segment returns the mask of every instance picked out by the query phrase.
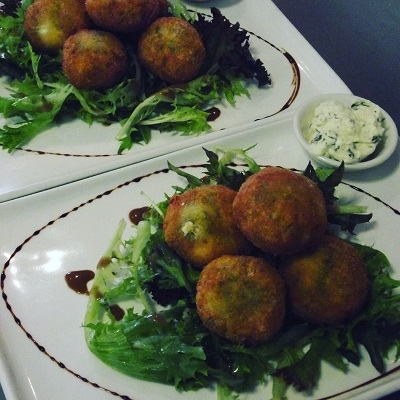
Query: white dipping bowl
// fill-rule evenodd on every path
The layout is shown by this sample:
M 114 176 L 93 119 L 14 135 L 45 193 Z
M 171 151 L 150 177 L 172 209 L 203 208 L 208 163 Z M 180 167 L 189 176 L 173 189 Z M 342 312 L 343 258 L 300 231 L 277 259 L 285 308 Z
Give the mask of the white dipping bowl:
M 330 158 L 313 154 L 310 150 L 310 146 L 303 135 L 307 133 L 314 116 L 314 111 L 319 104 L 329 101 L 338 101 L 349 108 L 354 102 L 361 100 L 367 100 L 352 94 L 332 93 L 317 96 L 308 100 L 299 108 L 294 117 L 293 123 L 295 135 L 299 143 L 306 152 L 311 160 L 322 166 L 337 167 L 340 165 L 340 161 Z M 350 171 L 365 170 L 379 165 L 388 159 L 394 152 L 396 148 L 398 140 L 398 131 L 394 122 L 388 113 L 381 108 L 381 112 L 384 118 L 383 125 L 385 129 L 383 136 L 374 153 L 362 161 L 355 163 L 345 164 L 345 170 Z

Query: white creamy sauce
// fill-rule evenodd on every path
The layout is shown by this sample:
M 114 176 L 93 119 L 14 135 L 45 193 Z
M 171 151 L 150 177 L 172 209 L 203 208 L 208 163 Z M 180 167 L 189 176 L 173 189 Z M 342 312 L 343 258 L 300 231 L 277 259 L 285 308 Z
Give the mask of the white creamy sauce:
M 328 157 L 349 164 L 361 161 L 373 153 L 383 136 L 385 129 L 383 125 L 383 117 L 380 108 L 372 102 L 360 100 L 348 107 L 337 101 L 330 101 L 322 103 L 315 109 L 314 117 L 309 128 L 308 137 L 305 138 L 309 142 L 312 154 Z

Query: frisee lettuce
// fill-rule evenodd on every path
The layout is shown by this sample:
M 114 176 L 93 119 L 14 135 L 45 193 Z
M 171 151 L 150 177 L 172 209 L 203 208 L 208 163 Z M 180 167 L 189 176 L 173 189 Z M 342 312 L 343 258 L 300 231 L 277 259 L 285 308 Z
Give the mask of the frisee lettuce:
M 368 352 L 372 365 L 381 373 L 385 371 L 385 360 L 392 349 L 397 360 L 400 356 L 400 282 L 390 277 L 390 264 L 386 256 L 376 249 L 352 243 L 365 261 L 371 285 L 370 297 L 362 312 L 347 323 L 336 326 L 321 327 L 288 318 L 279 335 L 263 345 L 253 346 L 233 344 L 211 333 L 202 323 L 196 311 L 195 290 L 199 272 L 178 256 L 163 240 L 162 222 L 170 199 L 166 195 L 164 200 L 151 206 L 140 223 L 134 227 L 135 233 L 124 238 L 126 223 L 121 221 L 114 238 L 99 263 L 89 298 L 84 327 L 88 348 L 101 360 L 112 368 L 135 378 L 173 385 L 180 391 L 196 390 L 216 384 L 218 400 L 231 400 L 240 398 L 240 394 L 253 389 L 259 384 L 271 382 L 273 400 L 284 400 L 289 386 L 301 391 L 313 392 L 320 380 L 322 363 L 327 363 L 346 374 L 350 365 L 359 366 L 363 361 L 363 348 Z M 170 164 L 171 170 L 187 179 L 187 185 L 174 187 L 177 193 L 205 184 L 222 184 L 237 188 L 249 176 L 255 173 L 261 168 L 247 153 L 248 149 L 219 149 L 215 152 L 205 149 L 208 160 L 205 175 L 200 178 Z M 308 166 L 305 173 L 313 175 L 318 182 L 325 185 L 326 199 L 332 202 L 335 187 L 340 183 L 340 171 L 313 168 Z M 125 307 L 123 318 L 117 318 L 111 310 L 117 305 Z M 246 165 L 241 167 L 231 163 L 239 159 Z M 133 302 L 127 304 L 127 297 Z
M 260 60 L 255 60 L 249 50 L 249 35 L 238 24 L 232 24 L 214 7 L 211 20 L 196 12 L 190 12 L 179 0 L 169 3 L 170 13 L 191 22 L 203 37 L 207 55 L 200 77 L 184 85 L 170 86 L 156 78 L 138 63 L 133 44 L 126 43 L 130 68 L 123 82 L 105 91 L 79 90 L 69 84 L 61 69 L 61 54 L 54 56 L 35 53 L 24 34 L 24 12 L 33 1 L 25 0 L 16 9 L 5 7 L 3 12 L 10 12 L 0 19 L 0 75 L 7 78 L 10 97 L 0 97 L 0 110 L 7 122 L 0 130 L 0 142 L 3 149 L 11 152 L 27 143 L 34 137 L 62 117 L 76 117 L 90 124 L 97 122 L 105 124 L 122 123 L 122 128 L 115 137 L 119 142 L 118 154 L 126 151 L 136 144 L 147 144 L 151 139 L 151 131 L 176 132 L 183 135 L 198 135 L 210 130 L 208 109 L 216 103 L 225 101 L 234 106 L 236 96 L 249 95 L 248 84 L 253 82 L 261 86 L 269 85 L 271 81 L 269 74 Z
M 228 96 L 236 86 L 232 86 L 221 80 L 215 75 L 204 75 L 184 85 L 171 86 L 163 89 L 149 96 L 137 106 L 127 120 L 123 122 L 123 126 L 115 138 L 122 142 L 118 151 L 120 153 L 127 149 L 130 149 L 135 142 L 135 137 L 140 137 L 146 144 L 150 139 L 150 128 L 157 129 L 161 131 L 178 131 L 184 135 L 199 134 L 210 129 L 208 121 L 209 113 L 203 110 L 213 101 L 221 101 L 226 93 L 225 98 L 230 98 L 247 92 L 240 85 L 240 90 L 235 92 L 232 96 Z M 234 82 L 237 80 L 233 79 L 229 82 Z

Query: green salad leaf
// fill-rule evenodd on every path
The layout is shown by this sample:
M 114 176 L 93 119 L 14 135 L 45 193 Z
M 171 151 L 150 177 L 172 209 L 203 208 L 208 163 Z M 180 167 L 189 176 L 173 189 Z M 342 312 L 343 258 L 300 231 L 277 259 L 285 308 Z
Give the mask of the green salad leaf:
M 163 236 L 162 223 L 170 198 L 166 194 L 164 200 L 149 207 L 138 224 L 133 226 L 133 234 L 126 232 L 126 223 L 122 220 L 109 247 L 100 260 L 90 294 L 84 326 L 86 341 L 89 349 L 101 360 L 112 368 L 135 378 L 172 385 L 179 391 L 196 390 L 216 385 L 218 400 L 239 399 L 241 394 L 255 389 L 256 385 L 270 383 L 274 400 L 284 400 L 289 387 L 310 393 L 319 385 L 322 365 L 326 363 L 346 374 L 352 365 L 358 366 L 365 361 L 362 352 L 367 351 L 372 365 L 382 374 L 386 369 L 386 360 L 390 354 L 397 360 L 400 356 L 400 282 L 390 276 L 391 267 L 388 258 L 379 250 L 351 242 L 364 260 L 370 282 L 370 295 L 363 310 L 348 323 L 332 326 L 317 326 L 299 320 L 289 315 L 279 335 L 266 343 L 256 346 L 234 344 L 214 334 L 203 325 L 196 311 L 195 296 L 199 272 L 175 253 L 166 243 Z M 203 184 L 221 184 L 236 187 L 261 168 L 247 153 L 249 149 L 218 149 L 214 152 L 204 149 L 208 159 L 203 177 L 195 176 L 169 163 L 170 170 L 187 179 L 187 185 L 174 187 L 177 194 Z M 314 175 L 323 182 L 331 181 L 328 190 L 332 202 L 334 197 L 333 187 L 339 184 L 335 170 L 311 170 L 308 165 L 304 173 Z M 239 159 L 244 165 L 234 163 Z
M 163 131 L 178 131 L 184 135 L 199 134 L 211 128 L 208 122 L 209 113 L 205 108 L 213 101 L 222 101 L 224 90 L 229 90 L 227 84 L 221 80 L 215 75 L 204 75 L 184 85 L 170 86 L 159 91 L 149 96 L 137 106 L 127 120 L 123 122 L 123 126 L 115 138 L 121 141 L 121 145 L 118 151 L 120 153 L 127 149 L 131 148 L 138 138 L 146 143 L 150 141 L 150 127 Z M 232 97 L 244 93 L 241 86 L 241 90 L 234 93 Z M 235 86 L 231 86 L 231 90 L 234 90 Z
M 304 175 L 311 179 L 314 183 L 315 182 L 323 194 L 327 205 L 328 219 L 329 223 L 337 225 L 343 230 L 353 233 L 355 228 L 359 224 L 369 222 L 372 217 L 372 213 L 366 213 L 366 207 L 354 204 L 346 205 L 338 205 L 336 202 L 335 191 L 338 185 L 341 183 L 344 171 L 344 162 L 342 162 L 338 168 L 320 168 L 315 170 L 310 162 L 304 172 Z
M 204 73 L 219 73 L 229 80 L 229 75 L 236 76 L 240 76 L 246 79 L 257 79 L 259 87 L 271 84 L 270 76 L 262 63 L 259 59 L 255 60 L 250 52 L 249 33 L 241 28 L 239 23 L 232 24 L 226 17 L 222 15 L 221 11 L 215 7 L 211 7 L 212 19 L 207 19 L 204 15 L 199 14 L 198 18 L 194 21 L 194 25 L 201 34 L 206 47 L 207 59 L 203 66 Z

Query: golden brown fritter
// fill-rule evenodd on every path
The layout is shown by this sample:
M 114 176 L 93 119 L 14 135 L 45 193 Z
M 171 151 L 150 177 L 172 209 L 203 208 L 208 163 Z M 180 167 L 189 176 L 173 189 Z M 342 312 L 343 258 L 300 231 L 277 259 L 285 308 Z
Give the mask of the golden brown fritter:
M 356 314 L 363 306 L 367 297 L 369 284 L 364 263 L 356 249 L 350 244 L 334 236 L 325 235 L 320 245 L 305 252 L 291 257 L 278 267 L 285 281 L 287 287 L 289 304 L 294 313 L 306 321 L 314 323 L 331 325 L 343 323 Z
M 135 32 L 146 27 L 156 19 L 162 7 L 162 3 L 158 0 L 86 0 L 86 9 L 92 19 L 98 27 L 108 31 L 126 33 Z
M 55 53 L 61 49 L 66 39 L 71 35 L 82 29 L 91 27 L 92 23 L 86 11 L 84 0 L 36 0 L 33 4 L 28 7 L 26 11 L 24 25 L 27 36 L 34 49 L 49 53 Z
M 201 268 L 217 257 L 227 254 L 247 254 L 252 247 L 235 224 L 232 213 L 232 204 L 237 192 L 226 187 L 218 185 L 204 185 L 188 191 L 182 194 L 173 196 L 168 205 L 163 228 L 166 242 L 183 258 L 196 267 Z
M 208 264 L 202 271 L 197 286 L 196 304 L 199 315 L 205 325 L 214 333 L 235 343 L 260 344 L 272 338 L 281 328 L 285 315 L 285 288 L 283 280 L 275 268 L 262 259 L 249 256 L 222 256 Z
M 149 70 L 156 76 L 169 83 L 184 83 L 189 81 L 196 77 L 204 61 L 206 54 L 204 45 L 199 34 L 193 26 L 183 19 L 174 17 L 162 17 L 153 22 L 143 33 L 140 38 L 138 46 L 138 58 L 142 65 Z
M 67 39 L 63 48 L 62 65 L 63 70 L 69 81 L 78 88 L 83 89 L 105 89 L 111 87 L 119 82 L 123 77 L 127 68 L 127 57 L 124 45 L 112 33 L 96 30 L 82 30 Z
M 327 227 L 327 218 L 325 201 L 321 191 L 312 181 L 303 175 L 287 169 L 276 167 L 267 167 L 250 177 L 241 187 L 233 204 L 234 217 L 240 229 L 253 244 L 262 250 L 277 255 L 292 254 L 305 249 L 319 242 Z

